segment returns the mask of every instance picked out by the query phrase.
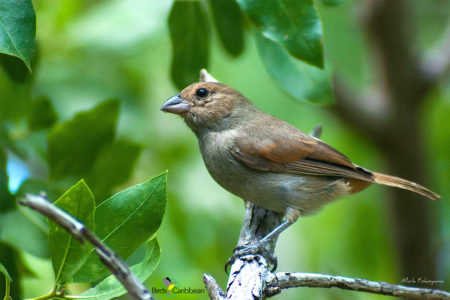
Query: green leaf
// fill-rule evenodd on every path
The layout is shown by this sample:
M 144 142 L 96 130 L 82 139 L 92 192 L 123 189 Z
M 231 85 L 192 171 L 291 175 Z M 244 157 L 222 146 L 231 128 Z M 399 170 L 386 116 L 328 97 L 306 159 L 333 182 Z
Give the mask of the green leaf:
M 32 130 L 39 130 L 48 128 L 52 126 L 56 122 L 58 117 L 48 97 L 42 96 L 37 98 L 32 101 L 30 111 L 27 119 L 28 127 Z
M 203 68 L 207 68 L 209 55 L 209 25 L 207 21 L 207 16 L 203 9 L 202 5 L 200 1 L 175 1 L 168 19 L 172 48 L 171 77 L 177 88 L 182 89 L 188 85 L 198 81 L 199 75 L 199 71 Z
M 8 187 L 9 179 L 6 168 L 7 166 L 7 158 L 6 154 L 0 145 L 0 211 L 2 212 L 14 206 L 14 200 L 10 192 Z
M 82 244 L 62 227 L 52 221 L 49 221 L 50 226 L 49 235 L 49 242 L 52 259 L 53 267 L 55 274 L 55 281 L 59 284 L 63 285 L 71 282 L 72 277 L 86 261 L 93 246 L 86 243 Z M 62 195 L 55 203 L 55 204 L 80 221 L 90 230 L 94 230 L 94 222 L 95 200 L 89 188 L 83 180 L 81 180 Z
M 346 0 L 322 0 L 322 2 L 324 5 L 329 6 L 331 7 L 340 5 L 346 2 Z
M 26 152 L 20 147 L 17 144 L 12 138 L 9 132 L 9 130 L 4 123 L 0 122 L 0 146 L 3 146 L 3 148 L 11 151 L 19 157 L 23 159 L 27 158 L 26 157 Z
M 107 147 L 111 145 L 115 135 L 115 130 L 119 107 L 119 101 L 116 99 L 103 102 L 91 110 L 76 114 L 72 119 L 60 124 L 54 126 L 47 136 L 50 173 L 52 179 L 58 179 L 69 175 L 81 177 L 89 172 L 92 168 L 99 154 Z
M 109 148 L 102 152 L 95 164 L 93 169 L 86 180 L 92 188 L 96 200 L 98 204 L 110 196 L 113 188 L 126 182 L 131 175 L 138 157 L 142 149 L 142 145 L 126 140 L 118 140 Z
M 257 28 L 265 37 L 277 42 L 284 46 L 291 55 L 312 65 L 323 68 L 324 64 L 322 34 L 322 26 L 318 14 L 314 5 L 313 0 L 300 0 L 296 1 L 288 0 L 237 0 L 243 11 L 246 12 Z
M 54 202 L 56 198 L 57 200 L 57 195 L 55 195 L 55 193 L 48 182 L 39 179 L 33 178 L 28 178 L 21 184 L 19 188 L 15 194 L 15 199 L 24 197 L 26 193 L 35 194 L 39 194 L 42 192 L 44 192 L 49 200 Z
M 48 227 L 44 217 L 40 214 L 32 210 L 18 206 L 16 208 L 0 214 L 0 241 L 16 249 L 18 249 L 39 257 L 48 257 Z
M 20 278 L 19 267 L 20 262 L 21 264 L 20 257 L 16 250 L 0 242 L 0 261 L 3 266 L 8 272 L 9 276 L 0 276 L 0 297 L 7 294 L 11 289 L 16 291 L 15 295 L 21 288 L 17 289 Z M 8 277 L 10 278 L 14 278 L 14 281 L 8 281 Z
M 77 299 L 108 300 L 123 295 L 127 292 L 115 277 L 111 275 L 92 288 L 77 297 Z M 142 282 L 148 279 L 159 263 L 160 257 L 160 248 L 156 237 L 146 243 L 146 253 L 143 261 L 131 267 L 131 272 Z
M 95 233 L 123 259 L 127 259 L 137 248 L 151 237 L 156 231 L 160 225 L 164 214 L 166 201 L 166 180 L 167 174 L 166 172 L 145 182 L 129 188 L 114 195 L 97 206 L 95 217 Z M 74 282 L 93 282 L 102 278 L 108 274 L 109 270 L 103 265 L 94 251 L 91 251 L 90 257 L 85 264 L 74 277 Z
M 237 3 L 233 0 L 209 0 L 210 3 L 215 24 L 220 40 L 224 48 L 233 56 L 239 56 L 242 52 L 244 48 L 244 37 L 243 16 Z
M 12 279 L 6 269 L 2 263 L 0 263 L 0 273 L 2 273 L 3 274 L 5 278 L 8 283 L 12 282 Z
M 309 101 L 318 104 L 329 104 L 333 102 L 333 98 L 331 93 L 329 68 L 321 70 L 306 64 L 291 57 L 284 48 L 277 43 L 264 37 L 259 33 L 255 31 L 256 42 L 259 55 L 262 62 L 267 71 L 270 75 L 282 89 L 295 98 L 302 101 Z
M 31 0 L 23 0 L 19 1 L 15 0 L 2 0 L 0 3 L 0 52 L 21 58 L 31 73 L 31 61 L 35 48 L 34 42 L 36 33 L 36 16 L 32 5 Z
M 8 55 L 0 54 L 0 65 L 12 81 L 19 83 L 23 83 L 27 81 L 32 75 L 27 67 L 20 58 L 14 56 Z M 33 60 L 29 63 L 33 66 Z
M 5 293 L 4 300 L 9 300 L 10 298 L 10 285 L 12 281 L 12 279 L 4 266 L 0 261 L 0 274 L 1 272 L 4 276 L 5 280 Z

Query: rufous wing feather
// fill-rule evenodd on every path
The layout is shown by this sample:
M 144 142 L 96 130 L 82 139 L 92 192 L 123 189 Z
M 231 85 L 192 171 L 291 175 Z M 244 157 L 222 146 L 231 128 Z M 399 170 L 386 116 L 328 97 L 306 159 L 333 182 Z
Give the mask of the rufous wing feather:
M 287 173 L 308 176 L 325 176 L 342 178 L 346 179 L 351 188 L 351 193 L 355 193 L 367 188 L 372 182 L 405 189 L 435 200 L 441 196 L 416 183 L 401 178 L 370 171 L 354 164 L 344 155 L 325 143 L 306 134 L 294 127 L 282 121 L 266 115 L 269 120 L 263 124 L 249 124 L 246 134 L 236 138 L 234 146 L 231 150 L 232 155 L 238 160 L 249 168 L 261 171 L 269 171 L 281 173 Z M 264 131 L 255 131 L 253 127 L 266 127 Z

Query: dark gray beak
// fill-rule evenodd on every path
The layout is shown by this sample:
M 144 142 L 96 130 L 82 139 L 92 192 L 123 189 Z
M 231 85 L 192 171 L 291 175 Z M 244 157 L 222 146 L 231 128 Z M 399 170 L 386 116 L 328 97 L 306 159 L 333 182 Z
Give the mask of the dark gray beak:
M 177 94 L 170 98 L 165 102 L 161 108 L 162 111 L 177 114 L 182 114 L 188 111 L 189 107 L 189 103 Z

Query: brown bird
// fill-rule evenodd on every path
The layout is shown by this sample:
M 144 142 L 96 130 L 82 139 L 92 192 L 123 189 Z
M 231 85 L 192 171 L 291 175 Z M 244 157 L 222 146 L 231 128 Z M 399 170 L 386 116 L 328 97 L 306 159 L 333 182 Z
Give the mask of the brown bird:
M 300 215 L 308 215 L 334 199 L 363 190 L 373 183 L 377 183 L 409 190 L 434 200 L 441 196 L 418 184 L 396 177 L 371 171 L 352 163 L 347 157 L 322 141 L 307 134 L 285 122 L 261 111 L 239 92 L 221 83 L 199 82 L 188 86 L 179 94 L 172 97 L 164 103 L 161 110 L 182 116 L 186 123 L 197 136 L 201 153 L 205 164 L 210 174 L 223 188 L 247 201 L 269 210 L 286 214 L 286 221 L 265 237 L 263 241 L 273 238 L 297 220 Z

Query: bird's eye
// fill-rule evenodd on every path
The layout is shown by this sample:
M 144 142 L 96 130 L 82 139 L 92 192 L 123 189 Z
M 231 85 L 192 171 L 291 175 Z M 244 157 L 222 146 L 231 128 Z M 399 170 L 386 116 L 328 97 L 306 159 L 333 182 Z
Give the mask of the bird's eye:
M 208 96 L 209 92 L 208 90 L 204 88 L 201 88 L 196 91 L 196 95 L 200 98 L 203 98 Z

